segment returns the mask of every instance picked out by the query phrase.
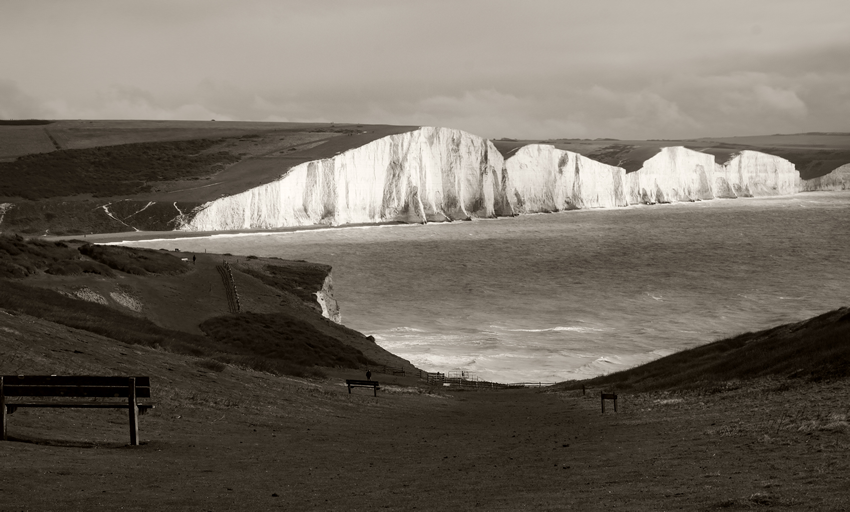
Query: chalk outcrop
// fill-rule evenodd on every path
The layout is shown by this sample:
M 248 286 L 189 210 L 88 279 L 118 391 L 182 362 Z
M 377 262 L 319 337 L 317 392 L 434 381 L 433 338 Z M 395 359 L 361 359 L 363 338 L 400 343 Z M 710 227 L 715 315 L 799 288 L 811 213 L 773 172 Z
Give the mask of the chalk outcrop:
M 178 227 L 183 230 L 200 231 L 232 230 L 314 225 L 338 225 L 362 223 L 442 221 L 513 214 L 505 193 L 502 156 L 489 141 L 459 130 L 427 127 L 410 132 L 386 137 L 327 159 L 308 162 L 295 166 L 275 181 L 238 194 L 203 204 Z
M 460 130 L 426 127 L 409 132 L 391 135 L 326 159 L 303 163 L 288 170 L 282 169 L 280 179 L 235 195 L 208 202 L 176 217 L 178 229 L 193 231 L 261 229 L 297 226 L 446 221 L 587 208 L 611 208 L 639 204 L 648 204 L 790 194 L 803 190 L 850 189 L 850 165 L 815 180 L 802 181 L 793 163 L 782 158 L 754 151 L 741 151 L 720 166 L 713 155 L 679 146 L 663 148 L 632 173 L 547 144 L 527 144 L 506 161 L 491 142 Z M 325 313 L 333 317 L 331 306 Z
M 315 293 L 316 301 L 319 305 L 321 309 L 322 316 L 336 323 L 341 324 L 342 322 L 340 308 L 338 303 L 333 294 L 333 282 L 330 273 L 324 280 L 322 288 Z
M 801 187 L 801 181 L 800 176 L 793 163 L 780 157 L 755 151 L 746 150 L 736 154 L 725 163 L 715 167 L 715 196 L 721 198 L 750 197 L 793 194 L 799 191 Z
M 801 186 L 801 191 L 831 191 L 850 190 L 850 164 L 846 164 L 823 176 L 802 181 Z
M 604 164 L 575 153 L 558 149 L 551 145 L 533 144 L 521 148 L 505 162 L 508 198 L 515 213 L 529 213 L 587 208 L 607 208 L 627 206 L 627 202 L 624 169 Z
M 629 193 L 628 199 L 630 204 L 651 204 L 714 199 L 713 185 L 715 168 L 714 158 L 712 155 L 677 146 L 662 148 L 660 152 L 644 162 L 642 168 L 626 176 Z

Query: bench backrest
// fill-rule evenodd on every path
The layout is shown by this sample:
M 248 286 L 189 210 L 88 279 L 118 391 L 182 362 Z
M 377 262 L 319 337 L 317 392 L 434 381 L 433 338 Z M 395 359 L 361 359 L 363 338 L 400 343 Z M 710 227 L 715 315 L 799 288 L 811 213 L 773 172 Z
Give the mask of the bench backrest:
M 130 391 L 130 377 L 110 376 L 25 376 L 11 375 L 3 377 L 3 395 L 10 397 L 32 396 L 51 397 L 92 397 L 105 398 L 109 397 L 128 398 Z M 150 377 L 135 377 L 135 397 L 140 398 L 150 398 Z
M 377 386 L 379 385 L 377 381 L 352 380 L 346 380 L 347 385 L 348 384 L 355 385 L 370 385 Z

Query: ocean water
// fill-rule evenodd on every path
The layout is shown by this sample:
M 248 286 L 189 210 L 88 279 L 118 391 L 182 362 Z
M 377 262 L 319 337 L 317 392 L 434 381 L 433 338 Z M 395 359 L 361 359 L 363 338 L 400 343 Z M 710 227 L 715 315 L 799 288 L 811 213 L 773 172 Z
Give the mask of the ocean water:
M 711 201 L 605 210 L 588 210 L 452 223 L 233 234 L 133 242 L 133 246 L 303 259 L 333 265 L 334 293 L 341 306 L 343 323 L 366 334 L 373 334 L 380 345 L 429 371 L 467 370 L 482 379 L 504 382 L 552 382 L 613 372 L 722 337 L 804 319 L 850 303 L 850 192 L 802 194 L 784 197 Z

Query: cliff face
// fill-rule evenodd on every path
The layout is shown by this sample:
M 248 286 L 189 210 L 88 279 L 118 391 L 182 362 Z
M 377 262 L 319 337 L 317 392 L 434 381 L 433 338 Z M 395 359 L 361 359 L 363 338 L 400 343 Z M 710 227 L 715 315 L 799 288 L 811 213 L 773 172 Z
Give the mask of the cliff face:
M 524 146 L 506 161 L 491 142 L 459 130 L 427 127 L 413 131 L 388 136 L 326 159 L 303 163 L 290 169 L 277 180 L 242 193 L 208 202 L 175 219 L 180 230 L 201 231 L 256 229 L 296 226 L 396 222 L 430 222 L 587 208 L 608 208 L 621 206 L 785 194 L 806 190 L 850 188 L 849 172 L 839 170 L 809 183 L 803 182 L 793 164 L 782 158 L 754 151 L 741 151 L 723 165 L 716 165 L 713 155 L 679 147 L 663 148 L 630 175 L 623 170 L 550 145 L 536 144 Z
M 331 275 L 329 274 L 325 279 L 323 283 L 322 289 L 316 292 L 316 300 L 321 308 L 322 316 L 336 323 L 342 324 L 340 309 L 339 305 L 333 294 L 333 284 Z
M 793 194 L 800 190 L 800 176 L 793 163 L 780 157 L 759 152 L 746 150 L 739 153 L 724 164 L 715 166 L 715 196 L 723 198 L 746 197 Z
M 625 173 L 623 169 L 598 162 L 572 152 L 560 150 L 551 145 L 532 144 L 522 147 L 505 162 L 508 198 L 515 213 L 528 213 L 585 208 L 606 208 L 624 206 L 628 204 L 625 191 Z
M 490 142 L 462 131 L 442 128 L 422 128 L 415 131 L 386 137 L 328 159 L 309 162 L 294 167 L 276 181 L 233 196 L 225 197 L 202 205 L 180 228 L 186 230 L 226 230 L 326 224 L 333 225 L 359 223 L 439 221 L 512 214 L 504 191 L 503 158 Z
M 827 191 L 850 190 L 850 164 L 847 164 L 823 176 L 807 180 L 801 180 L 801 191 Z
M 628 187 L 628 200 L 630 204 L 650 204 L 714 199 L 713 186 L 715 167 L 714 156 L 680 147 L 667 147 L 651 158 L 645 161 L 642 168 L 635 172 L 628 174 L 626 178 Z

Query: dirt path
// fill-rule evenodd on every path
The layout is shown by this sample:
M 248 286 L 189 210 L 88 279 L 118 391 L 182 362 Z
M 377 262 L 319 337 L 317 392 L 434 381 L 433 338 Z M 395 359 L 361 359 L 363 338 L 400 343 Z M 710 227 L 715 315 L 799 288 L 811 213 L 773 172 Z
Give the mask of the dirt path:
M 63 436 L 81 440 L 102 436 L 97 444 L 75 441 L 53 442 L 60 447 L 16 442 L 0 444 L 0 510 L 90 509 L 165 510 L 542 510 L 743 510 L 751 508 L 793 510 L 846 510 L 850 503 L 847 429 L 800 431 L 789 417 L 784 424 L 777 414 L 790 397 L 810 400 L 812 391 L 790 391 L 766 404 L 751 397 L 622 398 L 619 413 L 600 415 L 598 398 L 524 390 L 489 392 L 454 392 L 449 397 L 385 391 L 376 398 L 360 388 L 350 395 L 339 384 L 330 383 L 304 392 L 306 401 L 283 397 L 279 408 L 224 405 L 178 410 L 167 406 L 141 418 L 143 447 L 124 447 L 126 416 L 118 412 L 97 414 L 77 412 L 14 414 L 15 429 L 39 440 Z M 845 385 L 838 403 L 848 404 Z

